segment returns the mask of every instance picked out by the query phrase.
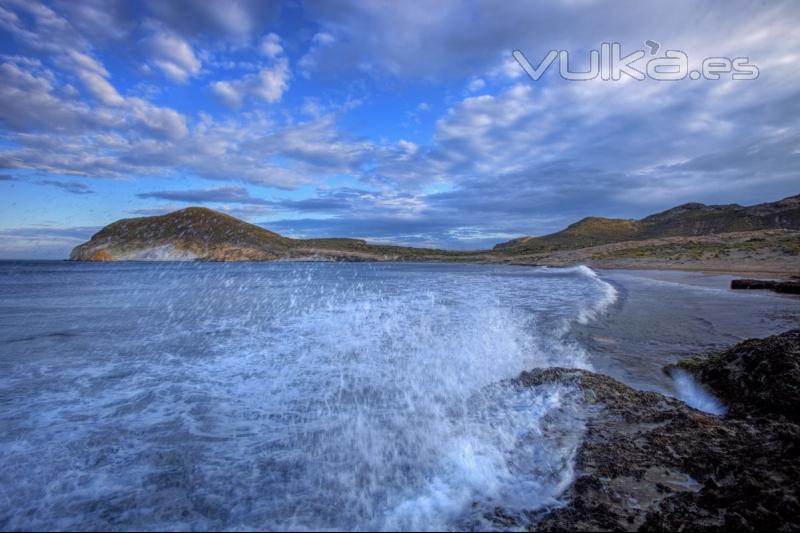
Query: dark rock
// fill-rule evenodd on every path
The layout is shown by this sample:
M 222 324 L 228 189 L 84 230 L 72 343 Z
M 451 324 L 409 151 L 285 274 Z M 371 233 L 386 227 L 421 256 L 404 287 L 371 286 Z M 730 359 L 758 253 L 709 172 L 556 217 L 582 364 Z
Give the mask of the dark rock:
M 769 280 L 743 279 L 735 279 L 731 281 L 731 289 L 774 289 L 778 282 Z
M 783 282 L 778 284 L 774 290 L 779 293 L 800 294 L 800 282 Z
M 796 281 L 783 281 L 767 280 L 745 279 L 736 279 L 731 281 L 731 289 L 748 289 L 773 290 L 781 293 L 800 294 L 800 282 Z
M 800 423 L 800 328 L 783 334 L 765 338 L 747 340 L 721 353 L 682 361 L 676 365 L 692 374 L 728 405 L 731 415 L 744 416 L 751 414 L 784 416 Z
M 766 530 L 800 530 L 800 426 L 796 407 L 800 381 L 800 330 L 764 339 L 747 341 L 707 359 L 697 359 L 680 364 L 731 405 L 728 417 L 719 417 L 702 413 L 677 400 L 651 392 L 637 391 L 606 376 L 579 370 L 554 368 L 523 373 L 516 382 L 533 387 L 552 382 L 579 384 L 588 413 L 585 437 L 576 459 L 577 478 L 565 495 L 566 506 L 534 515 L 526 526 L 533 530 Z

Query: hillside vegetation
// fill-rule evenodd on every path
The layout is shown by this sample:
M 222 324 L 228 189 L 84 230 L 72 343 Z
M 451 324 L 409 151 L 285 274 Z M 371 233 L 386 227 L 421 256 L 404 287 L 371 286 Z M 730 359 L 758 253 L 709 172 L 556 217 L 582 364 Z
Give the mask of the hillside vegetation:
M 774 202 L 747 207 L 736 205 L 709 206 L 697 203 L 687 204 L 637 220 L 588 217 L 556 233 L 540 237 L 523 237 L 498 245 L 492 250 L 464 252 L 373 244 L 361 239 L 337 238 L 293 239 L 207 208 L 192 207 L 164 215 L 120 220 L 107 226 L 72 251 L 70 259 L 85 261 L 152 260 L 252 261 L 291 260 L 366 261 L 434 261 L 493 262 L 561 266 L 579 263 L 602 267 L 649 268 L 689 268 L 735 271 L 800 272 L 800 199 L 800 195 Z
M 462 254 L 455 252 L 386 245 L 372 245 L 363 240 L 343 238 L 293 239 L 207 208 L 191 207 L 164 215 L 120 220 L 105 227 L 71 252 L 70 259 L 86 261 L 141 260 L 190 260 L 235 261 L 240 260 L 263 261 L 282 259 L 317 259 L 358 261 L 363 260 L 406 260 L 455 257 Z
M 506 253 L 538 253 L 577 249 L 626 241 L 651 239 L 667 237 L 689 237 L 724 233 L 776 229 L 789 229 L 800 230 L 800 194 L 775 202 L 744 207 L 737 204 L 721 205 L 707 205 L 699 203 L 689 203 L 637 220 L 614 219 L 594 217 L 586 218 L 556 233 L 539 237 L 524 237 L 496 245 L 494 250 Z

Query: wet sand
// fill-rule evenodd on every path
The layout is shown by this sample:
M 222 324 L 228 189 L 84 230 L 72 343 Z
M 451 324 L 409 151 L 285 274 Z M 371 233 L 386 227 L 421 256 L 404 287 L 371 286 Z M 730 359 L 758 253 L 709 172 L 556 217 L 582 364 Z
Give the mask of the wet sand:
M 730 289 L 730 281 L 741 275 L 670 270 L 610 270 L 597 270 L 601 278 L 614 285 L 618 292 L 618 299 L 604 315 L 585 325 L 576 325 L 576 335 L 591 353 L 595 371 L 612 376 L 636 388 L 674 395 L 675 391 L 671 378 L 662 371 L 664 366 L 689 356 L 721 350 L 748 338 L 764 337 L 800 326 L 800 296 L 776 294 L 771 291 L 737 291 Z

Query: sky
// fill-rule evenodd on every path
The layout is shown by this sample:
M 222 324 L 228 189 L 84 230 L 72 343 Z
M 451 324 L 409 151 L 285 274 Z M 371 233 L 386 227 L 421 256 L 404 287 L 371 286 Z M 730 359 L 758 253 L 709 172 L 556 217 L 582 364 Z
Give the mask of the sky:
M 606 1 L 595 0 L 377 1 L 147 0 L 132 2 L 112 0 L 0 0 L 0 258 L 67 258 L 70 249 L 116 219 L 161 214 L 192 205 L 214 208 L 291 237 L 352 236 L 374 242 L 475 250 L 520 236 L 548 234 L 587 216 L 637 218 L 687 202 L 755 204 L 800 193 L 800 3 L 771 1 Z M 624 54 L 645 49 L 648 39 L 664 50 L 682 50 L 695 70 L 709 57 L 745 58 L 759 70 L 757 79 L 643 79 L 570 81 L 560 77 L 558 60 L 536 81 L 511 56 L 520 49 L 535 67 L 550 50 L 568 51 L 572 70 L 588 69 L 591 50 L 601 50 L 601 43 L 619 43 Z

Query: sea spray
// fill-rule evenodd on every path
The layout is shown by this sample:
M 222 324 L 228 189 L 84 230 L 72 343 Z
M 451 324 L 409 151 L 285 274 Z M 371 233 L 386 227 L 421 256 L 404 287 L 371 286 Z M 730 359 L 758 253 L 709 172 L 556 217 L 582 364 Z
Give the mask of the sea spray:
M 725 405 L 687 372 L 679 368 L 671 368 L 669 373 L 673 380 L 677 397 L 692 407 L 699 410 L 716 415 L 724 415 L 728 412 Z
M 582 408 L 572 385 L 517 389 L 506 381 L 531 368 L 553 366 L 589 367 L 587 353 L 559 329 L 605 293 L 598 280 L 580 271 L 551 275 L 530 268 L 457 265 L 251 264 L 153 264 L 75 265 L 53 273 L 22 272 L 13 286 L 27 293 L 32 321 L 7 316 L 7 328 L 25 332 L 25 340 L 7 344 L 0 385 L 5 409 L 2 439 L 0 514 L 7 528 L 249 529 L 446 529 L 497 528 L 487 517 L 498 504 L 517 514 L 554 504 L 572 478 L 573 458 L 582 434 Z M 53 332 L 70 332 L 71 337 L 52 337 Z

